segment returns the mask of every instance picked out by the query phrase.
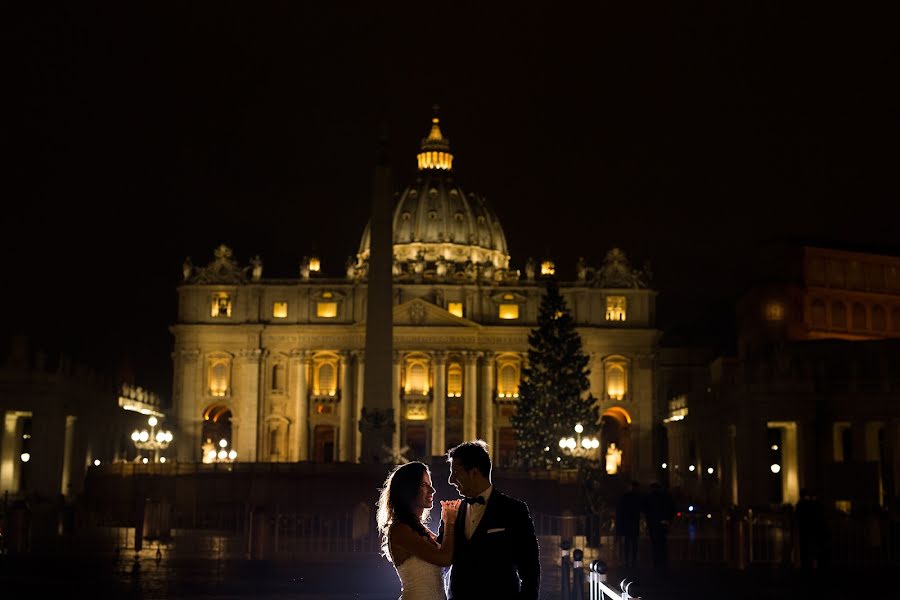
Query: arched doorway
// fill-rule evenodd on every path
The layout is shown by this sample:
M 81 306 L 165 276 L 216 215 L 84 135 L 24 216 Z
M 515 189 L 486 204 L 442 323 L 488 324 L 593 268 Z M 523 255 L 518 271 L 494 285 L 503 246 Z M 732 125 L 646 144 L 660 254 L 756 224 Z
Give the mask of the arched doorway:
M 601 460 L 604 464 L 607 474 L 618 474 L 630 472 L 633 461 L 630 426 L 632 420 L 630 415 L 623 407 L 611 407 L 603 412 L 601 416 L 601 431 L 600 436 Z
M 231 419 L 233 414 L 226 404 L 212 404 L 204 411 L 204 415 L 201 440 L 201 456 L 204 463 L 216 462 L 216 453 L 224 449 L 231 450 L 233 444 Z M 225 440 L 225 446 L 220 443 Z

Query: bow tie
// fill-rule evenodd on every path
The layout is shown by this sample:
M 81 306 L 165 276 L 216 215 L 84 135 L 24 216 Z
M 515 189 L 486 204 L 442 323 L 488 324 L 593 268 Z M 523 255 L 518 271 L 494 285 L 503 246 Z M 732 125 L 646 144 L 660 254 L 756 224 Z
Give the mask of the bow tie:
M 466 497 L 463 499 L 468 505 L 477 504 L 485 505 L 485 499 L 481 496 L 474 497 Z

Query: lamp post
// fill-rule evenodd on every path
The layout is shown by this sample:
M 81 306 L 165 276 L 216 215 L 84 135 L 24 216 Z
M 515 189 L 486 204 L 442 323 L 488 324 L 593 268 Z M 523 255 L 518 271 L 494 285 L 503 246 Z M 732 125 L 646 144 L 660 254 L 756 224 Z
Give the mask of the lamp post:
M 212 444 L 204 444 L 203 449 L 204 451 L 203 462 L 207 464 L 221 462 L 233 462 L 237 456 L 237 452 L 233 449 L 229 451 L 227 450 L 228 442 L 225 438 L 219 440 L 219 449 L 217 452 Z
M 146 429 L 140 431 L 134 430 L 131 437 L 136 448 L 142 450 L 148 450 L 153 451 L 154 462 L 165 462 L 165 458 L 160 459 L 159 454 L 159 450 L 165 450 L 173 439 L 173 435 L 171 431 L 161 429 L 157 431 L 156 428 L 158 421 L 154 415 L 147 420 L 150 427 L 149 433 Z
M 583 426 L 579 422 L 574 426 L 575 437 L 567 437 L 559 439 L 559 445 L 563 452 L 571 456 L 578 458 L 590 458 L 595 452 L 599 448 L 600 442 L 596 437 L 590 436 L 581 437 L 584 430 Z

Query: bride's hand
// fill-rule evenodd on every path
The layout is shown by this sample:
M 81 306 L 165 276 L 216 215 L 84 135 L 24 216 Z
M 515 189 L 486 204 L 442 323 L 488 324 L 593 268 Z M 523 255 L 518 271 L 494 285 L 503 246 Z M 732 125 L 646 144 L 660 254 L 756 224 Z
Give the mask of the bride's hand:
M 461 500 L 450 500 L 448 501 L 441 501 L 441 516 L 444 523 L 449 526 L 454 524 L 456 520 L 461 502 Z

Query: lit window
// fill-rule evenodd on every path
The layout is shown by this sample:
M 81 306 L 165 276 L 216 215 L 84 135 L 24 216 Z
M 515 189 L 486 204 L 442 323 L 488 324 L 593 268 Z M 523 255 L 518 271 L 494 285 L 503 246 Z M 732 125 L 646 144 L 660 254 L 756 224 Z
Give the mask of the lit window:
M 407 380 L 405 389 L 406 393 L 425 394 L 428 392 L 427 367 L 422 362 L 415 362 L 410 364 L 407 373 Z
M 499 304 L 499 318 L 502 319 L 514 320 L 519 318 L 519 304 Z
M 765 315 L 765 319 L 771 321 L 779 321 L 784 319 L 784 306 L 781 302 L 771 301 L 766 304 L 764 313 Z
M 317 302 L 317 308 L 316 315 L 320 318 L 335 318 L 337 315 L 337 302 Z
M 622 400 L 627 392 L 627 375 L 624 361 L 618 360 L 609 360 L 606 365 L 606 386 L 607 396 L 612 400 L 618 401 Z
M 555 262 L 547 260 L 541 263 L 541 275 L 555 275 Z
M 211 305 L 211 317 L 230 317 L 232 312 L 232 303 L 230 294 L 223 292 L 214 294 Z
M 519 379 L 517 366 L 512 363 L 507 363 L 499 366 L 498 389 L 498 395 L 502 398 L 509 398 L 518 397 L 518 385 Z
M 449 365 L 447 372 L 447 397 L 460 397 L 462 393 L 463 381 L 463 374 L 461 365 L 454 363 Z
M 288 313 L 288 306 L 287 302 L 275 302 L 273 305 L 273 318 L 286 318 Z
M 607 296 L 606 301 L 606 321 L 626 321 L 626 298 L 623 296 Z
M 309 268 L 310 272 L 320 272 L 321 266 L 320 259 L 316 257 L 312 257 L 309 261 Z
M 336 381 L 334 364 L 327 362 L 322 362 L 319 366 L 316 372 L 316 384 L 315 391 L 316 395 L 335 395 L 336 389 L 335 381 Z
M 463 316 L 463 302 L 448 302 L 448 312 L 455 316 L 462 318 Z
M 229 364 L 227 359 L 214 359 L 210 362 L 209 373 L 209 389 L 210 395 L 217 397 L 223 397 L 227 395 L 229 385 Z

